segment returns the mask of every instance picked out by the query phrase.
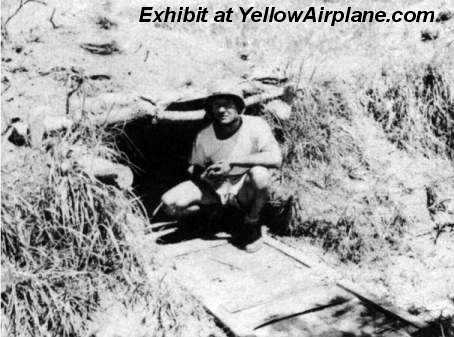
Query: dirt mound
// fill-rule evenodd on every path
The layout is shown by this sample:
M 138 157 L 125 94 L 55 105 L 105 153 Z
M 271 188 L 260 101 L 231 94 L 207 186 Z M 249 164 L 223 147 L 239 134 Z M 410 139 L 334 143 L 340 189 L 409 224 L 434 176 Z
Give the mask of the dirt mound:
M 321 252 L 329 252 L 334 263 L 354 281 L 368 285 L 403 307 L 412 308 L 433 317 L 452 312 L 452 221 L 453 169 L 452 165 L 453 117 L 452 91 L 454 86 L 452 30 L 454 21 L 445 13 L 433 24 L 398 25 L 340 25 L 335 28 L 313 24 L 292 25 L 274 24 L 223 25 L 211 23 L 204 25 L 138 24 L 137 9 L 143 2 L 126 3 L 121 1 L 77 2 L 47 1 L 45 5 L 33 0 L 11 17 L 18 7 L 18 1 L 9 0 L 2 3 L 2 19 L 8 21 L 2 42 L 2 132 L 16 116 L 29 125 L 35 125 L 45 114 L 80 119 L 86 116 L 92 103 L 104 113 L 111 113 L 115 103 L 126 111 L 137 109 L 137 100 L 130 97 L 144 96 L 156 105 L 183 97 L 201 97 L 211 83 L 220 79 L 238 80 L 271 75 L 288 78 L 294 87 L 292 108 L 287 113 L 288 120 L 282 121 L 260 106 L 255 113 L 265 113 L 285 151 L 285 165 L 277 180 L 273 210 L 288 221 L 275 221 L 276 232 L 298 236 L 298 245 L 307 246 L 309 241 Z M 179 176 L 182 180 L 191 140 L 200 125 L 144 126 L 139 119 L 120 130 L 136 137 L 116 145 L 130 155 L 137 149 L 136 142 L 149 151 L 130 159 L 139 165 L 133 168 L 137 176 L 145 177 L 139 185 L 143 199 L 152 201 Z M 413 9 L 440 9 L 448 13 L 442 1 L 416 3 Z M 12 153 L 23 149 L 10 146 L 2 155 L 2 164 L 16 159 Z M 228 5 L 218 1 L 210 1 L 207 5 L 212 9 Z M 287 1 L 283 6 L 301 8 L 301 2 Z M 363 2 L 365 10 L 378 7 L 376 2 Z M 387 9 L 401 9 L 401 4 L 386 2 Z M 428 41 L 421 42 L 421 31 L 430 33 Z M 157 172 L 168 171 L 168 177 L 152 173 L 158 167 Z M 334 9 L 342 4 L 331 3 Z

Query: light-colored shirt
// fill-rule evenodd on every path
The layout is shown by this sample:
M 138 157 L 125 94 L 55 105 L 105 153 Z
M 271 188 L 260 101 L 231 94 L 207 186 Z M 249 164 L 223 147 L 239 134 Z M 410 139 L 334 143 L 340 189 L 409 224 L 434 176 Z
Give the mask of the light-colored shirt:
M 263 118 L 255 116 L 242 115 L 242 124 L 235 134 L 226 139 L 217 139 L 212 123 L 199 132 L 194 142 L 191 156 L 190 163 L 194 165 L 199 165 L 205 168 L 212 164 L 221 161 L 235 162 L 239 159 L 251 154 L 262 152 L 272 151 L 277 146 L 277 142 L 268 124 Z M 249 168 L 234 166 L 229 174 L 230 176 L 243 175 Z

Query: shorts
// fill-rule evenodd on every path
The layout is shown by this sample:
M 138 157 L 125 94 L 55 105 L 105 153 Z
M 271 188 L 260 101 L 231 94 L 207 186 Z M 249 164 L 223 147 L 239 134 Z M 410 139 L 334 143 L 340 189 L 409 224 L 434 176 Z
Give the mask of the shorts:
M 247 173 L 237 176 L 232 176 L 226 177 L 224 181 L 215 185 L 214 185 L 208 181 L 198 181 L 197 184 L 208 198 L 214 198 L 217 200 L 211 200 L 216 203 L 219 203 L 223 206 L 231 206 L 239 209 L 243 208 L 238 200 L 238 196 L 240 192 L 245 185 L 247 181 Z

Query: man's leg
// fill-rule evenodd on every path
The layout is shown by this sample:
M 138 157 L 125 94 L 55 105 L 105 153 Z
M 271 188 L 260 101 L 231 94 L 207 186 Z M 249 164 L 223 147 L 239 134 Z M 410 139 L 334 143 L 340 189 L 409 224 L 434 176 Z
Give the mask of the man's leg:
M 216 198 L 202 189 L 193 182 L 188 180 L 177 185 L 164 193 L 161 199 L 167 213 L 171 216 L 178 218 L 199 211 L 201 205 L 209 205 L 216 204 L 217 202 Z
M 244 206 L 247 212 L 246 217 L 250 219 L 258 219 L 259 216 L 262 209 L 268 200 L 269 196 L 269 188 L 271 177 L 269 170 L 261 166 L 254 166 L 248 171 L 245 183 L 240 190 L 237 197 L 240 205 Z
M 246 180 L 239 192 L 237 198 L 240 205 L 245 206 L 246 212 L 244 223 L 248 228 L 246 228 L 248 235 L 245 248 L 247 251 L 254 252 L 261 248 L 262 244 L 261 240 L 261 225 L 259 222 L 260 213 L 269 198 L 269 188 L 271 177 L 269 171 L 265 167 L 259 166 L 255 166 L 250 169 L 246 178 Z

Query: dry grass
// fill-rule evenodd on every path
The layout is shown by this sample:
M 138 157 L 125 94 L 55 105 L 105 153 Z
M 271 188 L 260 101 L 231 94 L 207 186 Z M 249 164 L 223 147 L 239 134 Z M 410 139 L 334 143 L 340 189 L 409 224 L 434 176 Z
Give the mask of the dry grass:
M 287 224 L 280 222 L 278 232 L 289 235 L 310 237 L 324 248 L 337 253 L 341 260 L 358 262 L 372 258 L 376 259 L 386 250 L 399 248 L 400 239 L 414 220 L 402 211 L 404 203 L 392 193 L 393 187 L 386 179 L 383 168 L 365 153 L 366 146 L 359 135 L 368 131 L 351 128 L 365 118 L 377 120 L 376 129 L 369 131 L 381 133 L 390 142 L 388 150 L 396 151 L 402 150 L 409 154 L 422 154 L 428 158 L 452 158 L 453 144 L 454 106 L 450 89 L 451 83 L 444 68 L 431 65 L 423 67 L 414 65 L 408 69 L 384 72 L 375 78 L 357 81 L 355 85 L 345 83 L 335 78 L 331 81 L 313 81 L 296 84 L 297 89 L 293 103 L 293 114 L 290 120 L 282 122 L 269 117 L 284 151 L 284 167 L 279 177 L 272 203 L 278 209 L 279 217 L 287 218 Z M 367 184 L 367 189 L 358 191 L 353 188 L 357 182 Z M 386 156 L 386 150 L 376 154 Z M 374 127 L 373 123 L 363 127 Z M 293 76 L 294 81 L 300 77 Z
M 443 65 L 431 64 L 415 64 L 397 73 L 384 70 L 376 82 L 371 84 L 364 101 L 367 110 L 381 125 L 389 140 L 403 150 L 423 153 L 428 156 L 435 155 L 441 155 L 452 159 L 454 155 L 454 98 L 452 92 L 452 84 Z
M 336 253 L 343 260 L 356 262 L 378 257 L 390 248 L 398 249 L 401 237 L 413 222 L 402 211 L 402 203 L 392 195 L 387 181 L 379 180 L 386 166 L 371 159 L 355 125 L 374 120 L 374 132 L 381 133 L 393 149 L 402 150 L 401 154 L 422 154 L 429 158 L 453 158 L 453 80 L 448 45 L 443 45 L 450 23 L 446 23 L 438 41 L 430 44 L 421 44 L 419 26 L 387 25 L 340 25 L 335 29 L 319 24 L 169 25 L 162 27 L 137 24 L 137 14 L 130 4 L 109 1 L 105 13 L 100 3 L 93 6 L 93 14 L 97 23 L 90 26 L 86 16 L 88 3 L 68 4 L 49 2 L 58 7 L 55 20 L 65 28 L 52 30 L 46 6 L 28 6 L 24 15 L 13 18 L 8 27 L 15 44 L 34 52 L 18 57 L 15 46 L 2 45 L 14 62 L 5 72 L 13 85 L 8 94 L 16 100 L 4 105 L 12 112 L 19 93 L 39 88 L 37 96 L 23 94 L 19 111 L 38 105 L 56 104 L 63 93 L 58 90 L 49 102 L 41 101 L 43 88 L 63 88 L 62 83 L 38 74 L 52 67 L 80 67 L 93 74 L 103 73 L 114 75 L 115 83 L 99 85 L 94 92 L 136 89 L 156 96 L 183 83 L 202 86 L 217 76 L 239 77 L 253 73 L 286 75 L 296 87 L 291 120 L 282 122 L 269 117 L 285 153 L 285 166 L 279 175 L 273 202 L 282 217 L 279 233 L 309 237 L 326 249 Z M 176 311 L 198 312 L 195 305 L 183 295 L 144 283 L 142 266 L 130 240 L 136 236 L 136 225 L 146 220 L 139 204 L 133 195 L 101 184 L 80 172 L 68 159 L 69 148 L 75 145 L 92 154 L 113 158 L 116 152 L 106 145 L 102 130 L 83 127 L 65 137 L 52 137 L 49 153 L 30 150 L 19 151 L 11 162 L 2 158 L 2 262 L 3 270 L 2 309 L 5 314 L 3 326 L 10 335 L 73 335 L 84 331 L 91 312 L 103 306 L 104 290 L 120 292 L 132 303 L 119 303 L 118 318 L 135 303 L 150 315 L 145 327 L 153 335 L 179 335 L 186 318 Z M 95 38 L 117 40 L 124 53 L 104 63 L 87 55 L 79 47 L 79 42 Z M 113 29 L 99 31 L 99 15 L 118 25 Z M 301 8 L 304 4 L 299 1 L 285 1 L 281 6 Z M 211 9 L 228 6 L 223 0 L 207 3 Z M 16 66 L 29 72 L 26 79 L 12 72 Z M 403 5 L 389 1 L 378 4 L 388 9 Z M 110 320 L 115 331 L 116 325 L 129 324 L 119 318 Z M 141 332 L 143 314 L 139 312 L 135 325 Z M 373 0 L 361 4 L 368 9 L 378 6 Z M 353 188 L 356 183 L 366 185 L 367 189 L 358 191 Z M 150 50 L 156 51 L 156 55 L 143 61 Z M 40 23 L 27 19 L 31 12 Z M 63 112 L 62 106 L 52 105 L 52 109 Z M 65 21 L 75 11 L 77 19 Z M 31 43 L 34 33 L 41 43 Z M 250 5 L 264 6 L 259 1 Z M 201 49 L 199 41 L 206 41 Z
M 75 132 L 72 136 L 53 141 L 52 150 L 46 153 L 35 150 L 25 150 L 14 154 L 15 159 L 2 164 L 2 259 L 3 275 L 2 308 L 6 314 L 4 322 L 6 331 L 14 335 L 52 335 L 67 336 L 83 330 L 89 314 L 97 303 L 100 289 L 118 284 L 133 286 L 137 281 L 132 274 L 141 272 L 125 236 L 132 231 L 138 233 L 137 222 L 133 223 L 131 219 L 139 220 L 139 224 L 146 221 L 140 205 L 134 196 L 112 187 L 103 185 L 83 173 L 77 167 L 67 166 L 68 145 L 76 143 L 92 151 L 101 150 L 110 155 L 112 151 L 100 147 L 95 138 L 83 137 L 84 144 L 80 144 L 83 134 Z
M 103 184 L 85 173 L 75 164 L 73 157 L 81 153 L 88 153 L 112 160 L 119 159 L 114 144 L 109 144 L 110 136 L 104 129 L 86 125 L 79 126 L 67 134 L 55 134 L 48 138 L 42 149 L 19 148 L 2 161 L 2 290 L 3 332 L 13 336 L 77 336 L 91 333 L 97 336 L 170 336 L 201 335 L 220 331 L 198 303 L 175 285 L 169 285 L 164 276 L 166 272 L 155 259 L 153 253 L 154 247 L 150 246 L 144 234 L 145 225 L 148 221 L 141 202 L 131 191 L 123 191 L 113 186 Z

